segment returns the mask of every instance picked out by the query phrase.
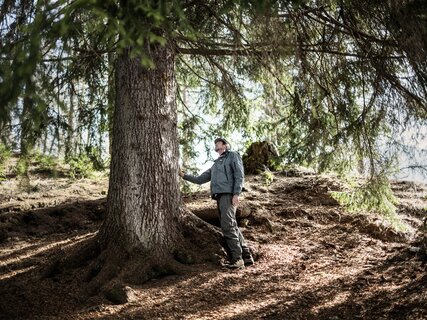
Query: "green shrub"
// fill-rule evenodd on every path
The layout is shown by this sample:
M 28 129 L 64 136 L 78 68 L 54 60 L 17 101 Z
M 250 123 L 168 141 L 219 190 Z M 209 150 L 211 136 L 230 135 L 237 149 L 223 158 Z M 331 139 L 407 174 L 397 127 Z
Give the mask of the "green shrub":
M 68 163 L 70 166 L 69 176 L 73 179 L 87 178 L 92 176 L 92 174 L 94 170 L 93 164 L 91 160 L 88 156 L 85 155 L 82 155 L 78 156 L 72 157 L 68 159 Z
M 6 178 L 6 163 L 10 157 L 11 156 L 11 152 L 4 144 L 0 143 L 0 180 L 2 180 Z
M 92 164 L 94 170 L 101 171 L 105 169 L 107 165 L 105 161 L 102 158 L 102 152 L 101 148 L 92 146 L 88 146 L 87 148 L 86 146 L 86 153 L 87 157 L 91 160 Z
M 28 176 L 28 171 L 30 163 L 30 158 L 26 156 L 22 157 L 20 157 L 18 161 L 13 170 L 14 173 L 18 176 Z
M 388 220 L 395 229 L 399 231 L 404 231 L 407 229 L 405 225 L 398 216 L 396 212 L 396 206 L 398 202 L 391 189 L 390 185 L 386 179 L 379 178 L 377 179 L 373 179 L 362 185 L 356 186 L 349 191 L 337 192 L 331 192 L 331 196 L 336 200 L 349 212 L 356 213 L 371 212 L 375 212 L 380 214 Z
M 58 163 L 58 159 L 50 155 L 36 154 L 35 156 L 35 160 L 37 164 L 39 172 L 46 173 L 54 176 L 55 178 L 58 174 L 58 168 L 57 170 Z
M 263 179 L 264 177 L 264 182 L 266 186 L 272 185 L 270 184 L 272 183 L 274 179 L 274 175 L 271 171 L 267 169 L 268 170 L 263 171 L 262 174 Z
M 23 192 L 29 193 L 33 193 L 41 191 L 41 187 L 40 184 L 32 184 L 28 175 L 23 175 L 19 177 L 18 182 L 18 189 Z

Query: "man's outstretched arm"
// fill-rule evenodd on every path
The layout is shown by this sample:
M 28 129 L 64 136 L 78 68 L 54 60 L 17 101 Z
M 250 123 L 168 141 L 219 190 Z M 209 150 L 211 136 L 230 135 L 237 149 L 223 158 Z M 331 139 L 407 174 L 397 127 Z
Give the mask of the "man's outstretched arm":
M 183 179 L 200 185 L 210 181 L 211 179 L 211 169 L 208 169 L 200 175 L 199 176 L 189 175 L 191 174 L 186 174 L 183 172 L 180 173 L 180 175 Z

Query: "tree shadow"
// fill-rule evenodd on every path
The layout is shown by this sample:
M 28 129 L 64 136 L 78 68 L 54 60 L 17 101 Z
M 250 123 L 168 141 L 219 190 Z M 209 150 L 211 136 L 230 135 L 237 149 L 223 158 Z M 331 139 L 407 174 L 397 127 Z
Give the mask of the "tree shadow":
M 255 266 L 236 273 L 213 265 L 195 265 L 190 272 L 151 281 L 134 289 L 140 292 L 168 293 L 161 302 L 154 297 L 149 301 L 139 301 L 122 306 L 109 316 L 105 313 L 101 318 L 189 318 L 212 317 L 228 319 L 419 319 L 427 317 L 426 297 L 427 277 L 419 259 L 402 246 L 383 260 L 378 259 L 373 265 L 347 277 L 343 277 L 310 286 L 304 285 L 305 267 L 325 259 L 328 250 L 322 251 L 322 246 L 335 246 L 347 250 L 349 227 L 337 228 L 337 224 L 326 225 L 326 221 L 323 225 L 291 226 L 302 237 L 311 232 L 309 228 L 318 228 L 319 235 L 325 233 L 321 240 L 307 247 L 303 241 L 291 245 L 300 245 L 300 256 L 288 265 L 277 265 L 265 271 L 260 261 Z M 5 267 L 0 269 L 0 319 L 16 319 L 46 317 L 90 318 L 94 316 L 91 310 L 112 304 L 101 297 L 90 298 L 83 285 L 87 279 L 84 267 L 78 267 L 59 273 L 51 267 L 54 260 L 87 243 L 100 225 L 106 200 L 94 200 L 20 213 L 17 222 L 22 225 L 15 230 L 27 243 L 27 247 L 17 248 L 1 257 Z M 30 235 L 27 230 L 32 227 L 36 234 Z M 309 221 L 310 213 L 301 212 Z M 333 241 L 340 241 L 337 236 L 342 237 L 343 244 Z M 298 211 L 294 219 L 301 218 Z M 331 218 L 338 218 L 331 213 Z
M 0 269 L 0 319 L 15 319 L 32 318 L 45 315 L 54 315 L 65 306 L 71 305 L 76 298 L 75 292 L 80 290 L 73 279 L 77 275 L 67 274 L 49 278 L 46 274 L 52 266 L 53 262 L 83 243 L 90 241 L 98 229 L 105 210 L 105 199 L 97 200 L 82 200 L 47 208 L 2 214 L 2 226 L 10 236 L 0 244 L 2 249 Z
M 253 319 L 257 318 L 270 319 L 423 319 L 427 318 L 427 304 L 425 303 L 427 296 L 425 289 L 427 285 L 427 277 L 425 267 L 421 267 L 421 263 L 416 257 L 408 255 L 407 251 L 401 250 L 394 255 L 376 266 L 365 270 L 354 277 L 341 279 L 332 282 L 326 286 L 311 288 L 297 292 L 280 301 L 249 312 L 243 313 L 228 319 Z M 401 279 L 392 278 L 392 275 L 400 274 L 394 268 L 401 268 L 401 264 L 405 264 L 404 269 L 407 274 Z M 390 273 L 390 278 L 383 278 L 384 271 Z M 409 278 L 413 279 L 405 282 Z
M 427 275 L 421 261 L 403 246 L 395 247 L 393 252 L 383 259 L 379 258 L 370 266 L 327 282 L 321 281 L 312 285 L 305 284 L 305 277 L 317 277 L 306 272 L 306 264 L 314 264 L 325 257 L 325 252 L 320 252 L 318 245 L 303 251 L 311 260 L 298 260 L 287 266 L 277 266 L 266 271 L 259 269 L 248 269 L 236 274 L 222 270 L 210 269 L 204 274 L 199 273 L 177 278 L 170 282 L 162 282 L 139 289 L 151 290 L 155 287 L 169 292 L 167 299 L 163 299 L 160 306 L 155 303 L 141 306 L 133 305 L 105 318 L 130 318 L 134 319 L 150 317 L 171 318 L 190 318 L 253 319 L 423 319 L 427 317 L 426 293 Z M 241 281 L 249 276 L 250 281 Z M 345 267 L 346 261 L 339 262 Z M 152 291 L 155 296 L 159 291 Z

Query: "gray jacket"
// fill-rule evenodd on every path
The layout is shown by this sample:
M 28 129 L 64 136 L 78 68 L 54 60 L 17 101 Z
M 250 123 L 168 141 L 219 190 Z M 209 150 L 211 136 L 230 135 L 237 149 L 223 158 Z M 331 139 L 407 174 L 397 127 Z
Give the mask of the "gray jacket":
M 244 172 L 242 159 L 239 153 L 234 151 L 225 151 L 220 157 L 216 159 L 212 167 L 204 172 L 200 176 L 195 176 L 187 174 L 184 175 L 183 179 L 198 184 L 202 184 L 211 181 L 210 189 L 212 194 L 228 193 L 236 195 L 240 194 L 242 190 L 244 179 Z

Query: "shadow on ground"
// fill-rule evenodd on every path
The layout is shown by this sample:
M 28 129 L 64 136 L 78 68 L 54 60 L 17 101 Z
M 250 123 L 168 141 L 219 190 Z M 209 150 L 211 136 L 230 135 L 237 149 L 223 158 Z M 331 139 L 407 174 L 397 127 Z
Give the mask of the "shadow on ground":
M 85 275 L 81 266 L 62 273 L 46 272 L 52 261 L 90 240 L 96 235 L 105 211 L 105 199 L 78 201 L 46 208 L 15 212 L 2 212 L 0 216 L 1 261 L 0 268 L 0 319 L 33 319 L 38 318 L 63 319 L 266 319 L 427 319 L 426 293 L 427 279 L 425 263 L 416 252 L 409 249 L 413 242 L 378 223 L 373 217 L 346 214 L 330 196 L 328 191 L 340 188 L 335 181 L 314 176 L 302 177 L 288 177 L 278 176 L 268 187 L 253 177 L 248 178 L 248 189 L 244 200 L 251 212 L 242 225 L 242 232 L 257 252 L 256 265 L 234 272 L 212 264 L 193 265 L 186 274 L 169 276 L 132 287 L 136 297 L 125 305 L 115 305 L 101 296 L 90 296 L 85 290 Z M 407 203 L 400 210 L 415 227 L 422 224 L 423 213 L 417 209 L 405 210 Z M 187 199 L 187 203 L 200 202 L 198 209 L 205 210 L 203 206 L 212 206 L 199 193 Z M 406 199 L 422 199 L 425 195 L 425 188 L 409 194 L 400 194 Z M 400 193 L 408 190 L 400 186 Z

